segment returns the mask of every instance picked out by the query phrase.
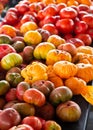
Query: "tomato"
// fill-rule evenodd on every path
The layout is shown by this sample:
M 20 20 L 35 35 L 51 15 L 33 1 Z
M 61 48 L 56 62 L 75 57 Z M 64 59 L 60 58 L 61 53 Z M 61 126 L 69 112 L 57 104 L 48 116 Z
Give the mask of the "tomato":
M 56 6 L 50 5 L 46 6 L 43 10 L 43 14 L 45 17 L 48 16 L 53 16 L 57 14 L 57 10 Z
M 20 15 L 24 15 L 25 12 L 29 11 L 29 5 L 25 4 L 17 4 L 15 7 L 18 11 Z
M 16 51 L 11 45 L 7 44 L 0 44 L 0 60 L 6 55 L 9 53 L 13 52 L 17 52 Z
M 10 85 L 8 81 L 4 80 L 0 80 L 0 96 L 1 96 L 7 93 L 10 88 Z
M 21 82 L 17 85 L 16 90 L 16 95 L 18 99 L 18 100 L 23 101 L 23 95 L 26 90 L 30 88 L 30 86 L 27 82 L 23 81 L 24 82 Z
M 59 20 L 56 22 L 56 26 L 59 31 L 60 32 L 64 34 L 66 33 L 70 33 L 73 32 L 74 26 L 74 21 L 71 19 L 66 18 L 68 19 L 63 19 Z
M 66 8 L 68 6 L 64 3 L 59 3 L 60 4 L 56 4 L 58 5 L 56 6 L 57 8 L 58 14 L 62 8 Z
M 93 15 L 91 14 L 87 14 L 83 16 L 82 19 L 82 20 L 86 22 L 90 28 L 93 28 Z
M 77 7 L 79 11 L 87 11 L 88 12 L 90 7 L 88 5 L 84 4 L 79 4 L 81 5 L 77 5 L 79 6 Z
M 90 35 L 93 40 L 93 28 L 88 28 L 86 33 Z
M 18 14 L 19 16 L 18 11 L 16 8 L 12 7 L 10 8 L 9 8 L 7 12 L 13 12 L 17 14 L 17 16 Z
M 73 8 L 69 7 L 67 7 L 60 10 L 60 17 L 63 18 L 68 18 L 73 19 L 78 15 L 77 11 Z
M 82 21 L 79 21 L 75 23 L 75 25 L 74 30 L 75 34 L 86 33 L 86 32 L 88 28 L 88 26 L 86 22 Z
M 21 125 L 11 127 L 9 130 L 34 130 L 32 127 L 26 124 L 19 124 Z
M 52 82 L 48 80 L 37 80 L 39 81 L 34 81 L 36 82 L 32 83 L 31 87 L 37 89 L 42 92 L 45 96 L 49 96 L 50 92 L 55 88 L 54 84 Z
M 37 18 L 39 21 L 44 19 L 44 17 L 43 10 L 40 10 L 37 14 Z
M 23 23 L 24 25 L 24 23 L 29 21 L 36 22 L 36 20 L 34 16 L 29 14 L 24 14 L 20 21 L 22 25 Z
M 70 38 L 66 41 L 72 43 L 73 44 L 77 47 L 82 46 L 86 45 L 85 44 L 82 40 L 77 37 L 73 38 L 74 37 Z
M 36 13 L 43 9 L 42 5 L 41 5 L 37 3 L 34 2 L 30 4 L 29 7 L 31 12 L 36 12 Z
M 26 124 L 32 126 L 30 127 L 34 128 L 34 130 L 41 130 L 42 126 L 41 120 L 37 117 L 35 116 L 28 116 L 24 118 L 23 117 L 22 124 Z
M 47 23 L 49 24 L 44 24 L 42 27 L 42 29 L 49 31 L 51 34 L 58 34 L 58 30 L 57 30 L 55 25 L 51 23 Z
M 6 74 L 6 78 L 5 79 L 9 82 L 12 87 L 16 87 L 18 84 L 24 80 L 22 76 L 21 75 L 21 74 L 15 72 L 13 73 L 8 73 Z
M 8 13 L 7 11 L 5 18 L 6 22 L 10 25 L 15 25 L 18 21 L 18 17 L 16 13 L 14 12 L 9 11 Z
M 44 19 L 39 22 L 42 23 L 42 27 L 44 24 L 50 24 L 48 23 L 55 24 L 58 19 L 60 19 L 60 16 L 58 15 L 54 16 L 48 16 L 44 18 Z
M 8 70 L 13 67 L 18 65 L 22 64 L 23 60 L 22 56 L 17 53 L 13 52 L 11 53 L 10 53 L 4 56 L 1 60 L 1 67 L 6 70 Z M 6 62 L 7 61 L 9 62 Z
M 83 33 L 81 34 L 77 34 L 76 37 L 82 40 L 86 46 L 88 46 L 92 44 L 92 39 L 90 35 L 88 34 Z
M 16 88 L 10 88 L 8 92 L 5 94 L 5 98 L 7 102 L 16 100 L 17 99 L 16 94 Z
M 25 102 L 33 104 L 37 106 L 41 106 L 45 104 L 46 99 L 44 94 L 38 90 L 33 88 L 29 89 L 28 89 L 24 92 L 23 97 L 23 98 Z
M 78 13 L 78 17 L 81 21 L 82 19 L 82 17 L 87 14 L 89 13 L 85 11 L 79 11 Z

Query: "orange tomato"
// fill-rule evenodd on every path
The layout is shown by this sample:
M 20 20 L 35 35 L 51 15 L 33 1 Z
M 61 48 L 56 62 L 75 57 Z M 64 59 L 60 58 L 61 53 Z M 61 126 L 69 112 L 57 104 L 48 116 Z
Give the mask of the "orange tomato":
M 17 32 L 16 28 L 12 27 L 14 26 L 8 25 L 2 25 L 0 28 L 0 34 L 5 34 L 13 38 L 14 37 L 16 36 L 16 32 Z
M 40 106 L 39 107 L 44 105 L 46 101 L 45 95 L 43 93 L 36 89 L 32 88 L 28 89 L 24 92 L 23 98 L 25 102 L 36 105 L 36 106 Z

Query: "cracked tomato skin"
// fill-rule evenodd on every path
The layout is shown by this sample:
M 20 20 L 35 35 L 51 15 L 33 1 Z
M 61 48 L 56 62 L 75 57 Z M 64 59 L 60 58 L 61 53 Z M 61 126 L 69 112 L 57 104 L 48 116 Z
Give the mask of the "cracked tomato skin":
M 39 107 L 44 105 L 46 101 L 45 95 L 41 92 L 38 90 L 34 88 L 29 88 L 31 89 L 28 89 L 24 92 L 23 97 L 24 101 L 28 103 L 33 104 L 37 106 L 39 106 Z

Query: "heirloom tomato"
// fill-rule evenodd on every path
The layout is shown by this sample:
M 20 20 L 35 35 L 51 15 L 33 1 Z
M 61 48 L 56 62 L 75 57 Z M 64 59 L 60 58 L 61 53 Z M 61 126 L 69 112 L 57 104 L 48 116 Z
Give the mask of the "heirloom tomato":
M 35 129 L 33 130 L 41 130 L 42 126 L 41 120 L 37 117 L 35 116 L 28 116 L 24 118 L 23 117 L 22 124 L 26 124 L 32 127 L 33 128 Z
M 15 66 L 21 65 L 20 64 L 24 61 L 23 60 L 22 56 L 14 52 L 10 53 L 4 56 L 1 60 L 1 67 L 6 70 L 8 70 Z
M 33 104 L 40 107 L 41 106 L 45 104 L 46 100 L 45 95 L 41 92 L 38 90 L 34 88 L 29 88 L 31 89 L 28 89 L 24 92 L 23 97 L 24 101 L 28 103 Z

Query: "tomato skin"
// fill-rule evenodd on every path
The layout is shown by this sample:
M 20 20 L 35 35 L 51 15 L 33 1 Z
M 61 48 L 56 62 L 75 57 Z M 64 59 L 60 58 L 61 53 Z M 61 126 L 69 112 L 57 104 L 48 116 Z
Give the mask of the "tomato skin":
M 88 27 L 87 23 L 83 21 L 80 21 L 75 23 L 75 27 L 74 30 L 75 34 L 86 33 L 86 32 L 88 28 Z
M 93 15 L 91 14 L 87 14 L 83 16 L 82 18 L 83 22 L 84 20 L 90 28 L 93 28 Z
M 45 104 L 46 100 L 45 95 L 43 93 L 36 89 L 32 88 L 29 88 L 31 89 L 28 89 L 24 92 L 23 97 L 23 98 L 25 102 L 33 104 L 37 106 L 41 106 Z
M 6 55 L 9 53 L 16 52 L 16 51 L 11 45 L 7 44 L 0 44 L 0 60 Z
M 23 95 L 26 90 L 30 88 L 30 86 L 27 82 L 23 81 L 24 82 L 21 82 L 17 85 L 16 90 L 16 95 L 18 99 L 18 100 L 23 101 Z
M 18 4 L 14 7 L 19 11 L 17 12 L 21 15 L 24 15 L 25 13 L 25 12 L 29 11 L 29 5 L 22 3 L 24 4 Z
M 67 7 L 60 10 L 60 17 L 63 18 L 69 18 L 74 19 L 77 15 L 78 14 L 76 10 L 75 9 L 70 7 Z
M 11 53 L 10 53 L 4 56 L 1 60 L 1 67 L 6 70 L 8 70 L 15 66 L 22 64 L 23 60 L 22 56 L 17 53 L 13 52 Z M 8 61 L 10 62 L 5 62 Z
M 36 20 L 34 16 L 29 14 L 24 14 L 20 21 L 22 25 L 23 23 L 24 25 L 24 23 L 29 21 L 36 22 Z
M 53 16 L 57 14 L 57 10 L 56 6 L 52 5 L 50 5 L 46 6 L 43 10 L 43 13 L 45 17 L 48 16 Z
M 77 33 L 76 38 L 78 38 L 83 41 L 86 46 L 90 46 L 92 43 L 92 39 L 90 35 L 89 34 L 81 33 L 83 34 L 78 34 Z
M 83 46 L 85 45 L 83 41 L 77 37 L 73 38 L 74 37 L 70 38 L 66 41 L 68 42 L 75 45 L 76 47 Z M 78 35 L 79 35 L 79 34 L 78 33 Z
M 46 23 L 48 24 L 44 24 L 42 27 L 42 29 L 49 31 L 51 34 L 55 34 L 58 35 L 58 30 L 57 30 L 55 25 L 51 23 Z
M 24 118 L 23 117 L 22 124 L 26 124 L 32 126 L 30 127 L 34 128 L 34 130 L 41 130 L 42 126 L 41 120 L 37 117 L 35 116 L 28 116 Z
M 62 8 L 66 8 L 68 6 L 64 3 L 59 3 L 60 4 L 56 4 L 58 5 L 56 6 L 57 8 L 58 14 Z
M 58 20 L 56 23 L 56 26 L 59 31 L 60 32 L 64 34 L 66 33 L 70 33 L 73 32 L 74 26 L 74 21 L 71 19 L 60 19 L 62 20 Z
M 43 6 L 37 3 L 31 3 L 29 6 L 31 12 L 36 12 L 37 13 L 44 8 L 43 7 Z
M 21 130 L 19 129 L 26 130 L 34 130 L 32 127 L 26 124 L 19 124 L 21 125 L 11 127 L 9 130 Z
M 10 25 L 15 25 L 18 21 L 18 17 L 16 13 L 14 12 L 9 11 L 9 13 L 8 11 L 5 17 L 6 22 Z

